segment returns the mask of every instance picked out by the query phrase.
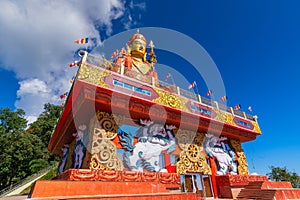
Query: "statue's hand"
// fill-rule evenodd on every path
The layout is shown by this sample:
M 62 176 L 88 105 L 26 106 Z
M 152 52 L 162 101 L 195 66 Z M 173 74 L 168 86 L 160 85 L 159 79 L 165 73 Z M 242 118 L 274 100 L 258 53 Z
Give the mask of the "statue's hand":
M 154 123 L 153 121 L 145 119 L 145 120 L 140 119 L 140 123 L 143 125 L 148 126 Z
M 174 125 L 166 125 L 166 129 L 172 130 L 176 128 L 176 126 Z

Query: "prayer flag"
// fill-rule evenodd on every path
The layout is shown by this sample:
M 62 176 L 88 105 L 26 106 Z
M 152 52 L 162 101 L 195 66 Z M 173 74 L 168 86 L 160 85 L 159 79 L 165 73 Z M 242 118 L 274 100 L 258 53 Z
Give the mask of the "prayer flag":
M 239 110 L 241 107 L 240 103 L 239 105 L 238 103 L 234 108 L 234 110 Z
M 116 51 L 112 53 L 111 58 L 112 59 L 113 59 L 117 56 L 118 56 L 119 53 L 118 48 Z
M 65 102 L 66 101 L 62 102 L 60 106 L 63 107 L 64 107 L 65 103 Z
M 70 81 L 71 85 L 74 81 L 74 77 L 75 79 L 74 75 Z
M 167 82 L 171 75 L 169 71 L 165 79 L 166 83 Z
M 68 92 L 63 93 L 65 94 L 60 95 L 60 98 L 63 99 L 67 97 L 68 93 Z
M 226 101 L 227 100 L 227 96 L 225 95 L 226 96 L 222 96 L 220 100 L 222 102 Z
M 189 85 L 188 88 L 189 89 L 194 88 L 196 86 L 196 82 L 195 81 Z
M 69 64 L 69 68 L 70 67 L 78 66 L 78 61 L 74 61 L 74 62 Z
M 212 90 L 208 90 L 208 93 L 207 91 L 206 96 L 210 96 L 212 94 Z
M 74 43 L 80 44 L 84 44 L 88 43 L 88 38 L 80 38 L 82 39 L 74 40 Z
M 250 106 L 249 105 L 248 109 L 251 113 L 252 111 L 252 107 Z

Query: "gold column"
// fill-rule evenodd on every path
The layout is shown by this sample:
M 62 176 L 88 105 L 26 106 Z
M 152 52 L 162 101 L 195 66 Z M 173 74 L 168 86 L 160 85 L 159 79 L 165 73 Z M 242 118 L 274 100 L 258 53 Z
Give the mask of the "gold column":
M 203 145 L 205 134 L 203 133 L 196 133 L 191 131 L 179 129 L 176 135 L 177 141 L 178 139 L 178 144 L 181 150 L 180 157 L 179 161 L 176 163 L 177 173 L 182 174 L 190 173 L 194 173 L 211 174 L 211 170 L 209 166 L 206 161 L 204 154 Z
M 243 175 L 249 175 L 248 166 L 248 165 L 244 151 L 242 148 L 240 141 L 232 139 L 230 139 L 230 144 L 234 150 L 237 156 L 238 166 L 238 174 Z
M 118 134 L 118 125 L 122 123 L 123 119 L 122 116 L 115 115 L 104 112 L 97 111 L 96 116 L 91 119 L 89 126 L 90 130 L 89 135 L 89 141 L 87 150 L 89 151 L 91 157 L 89 165 L 90 170 L 91 169 L 117 170 L 122 170 L 122 163 L 121 159 L 117 155 L 117 149 L 115 145 L 112 141 Z

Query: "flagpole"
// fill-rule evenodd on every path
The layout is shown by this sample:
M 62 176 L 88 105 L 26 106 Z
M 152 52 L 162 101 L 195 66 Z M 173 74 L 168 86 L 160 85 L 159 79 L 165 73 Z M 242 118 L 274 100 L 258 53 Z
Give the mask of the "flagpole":
M 174 86 L 175 82 L 173 76 L 170 74 L 171 79 Z
M 199 93 L 198 86 L 195 80 L 194 82 L 196 86 L 196 90 L 197 96 L 198 94 L 201 95 Z

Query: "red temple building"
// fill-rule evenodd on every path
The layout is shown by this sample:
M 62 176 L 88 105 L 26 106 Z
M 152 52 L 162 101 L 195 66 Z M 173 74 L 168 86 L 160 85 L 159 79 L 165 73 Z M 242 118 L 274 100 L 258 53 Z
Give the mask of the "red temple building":
M 55 199 L 183 199 L 254 198 L 253 195 L 267 199 L 283 199 L 289 195 L 285 191 L 292 191 L 290 183 L 281 182 L 279 183 L 269 182 L 266 176 L 253 175 L 249 174 L 246 156 L 242 148 L 242 143 L 254 140 L 262 134 L 256 118 L 245 113 L 169 84 L 158 79 L 154 66 L 156 62 L 156 57 L 152 46 L 146 58 L 146 50 L 147 40 L 141 33 L 135 33 L 128 41 L 127 48 L 115 53 L 111 60 L 82 51 L 78 70 L 61 115 L 54 131 L 48 147 L 52 154 L 61 154 L 61 160 L 57 175 L 53 180 L 36 182 L 29 196 L 33 199 L 50 198 Z

